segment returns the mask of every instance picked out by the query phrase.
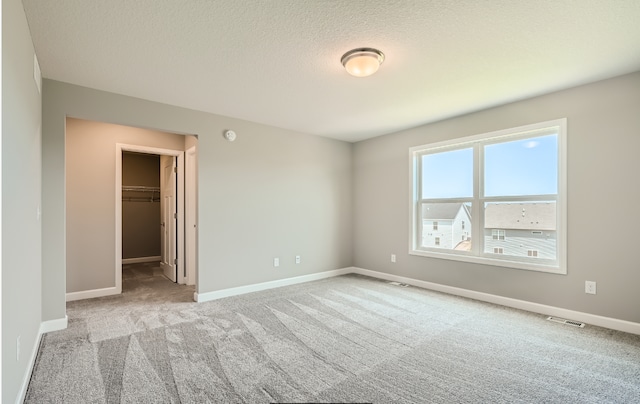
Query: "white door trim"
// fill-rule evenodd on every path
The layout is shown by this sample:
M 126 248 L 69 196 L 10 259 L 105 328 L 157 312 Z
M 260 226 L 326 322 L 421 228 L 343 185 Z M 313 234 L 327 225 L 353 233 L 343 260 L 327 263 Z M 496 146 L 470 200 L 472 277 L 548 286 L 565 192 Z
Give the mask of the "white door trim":
M 198 232 L 197 225 L 197 149 L 195 145 L 185 151 L 185 179 L 184 183 L 185 187 L 185 219 L 184 223 L 185 235 L 185 260 L 186 280 L 187 285 L 196 285 L 197 261 L 197 236 Z
M 185 221 L 186 217 L 185 202 L 185 152 L 181 151 L 177 158 L 177 191 L 178 195 L 177 200 L 178 201 L 177 216 L 179 219 L 177 229 L 177 257 L 178 261 L 177 280 L 177 284 L 186 284 L 185 267 Z
M 167 149 L 136 145 L 116 143 L 115 192 L 115 243 L 116 247 L 115 256 L 115 272 L 116 294 L 122 293 L 122 151 L 138 152 L 151 154 L 177 156 L 178 160 L 178 193 L 177 197 L 178 203 L 178 210 L 177 214 L 181 223 L 178 227 L 177 241 L 178 265 L 178 283 L 185 283 L 184 270 L 184 219 L 185 215 L 184 204 L 184 151 L 180 150 Z

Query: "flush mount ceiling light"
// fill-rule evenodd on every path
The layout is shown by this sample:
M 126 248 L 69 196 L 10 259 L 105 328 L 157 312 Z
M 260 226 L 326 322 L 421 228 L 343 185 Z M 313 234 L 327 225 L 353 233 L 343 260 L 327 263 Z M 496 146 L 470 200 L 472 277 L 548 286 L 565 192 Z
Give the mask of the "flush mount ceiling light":
M 385 58 L 384 54 L 379 50 L 372 48 L 358 48 L 349 51 L 342 56 L 341 62 L 348 73 L 356 77 L 366 77 L 375 73 L 383 62 Z

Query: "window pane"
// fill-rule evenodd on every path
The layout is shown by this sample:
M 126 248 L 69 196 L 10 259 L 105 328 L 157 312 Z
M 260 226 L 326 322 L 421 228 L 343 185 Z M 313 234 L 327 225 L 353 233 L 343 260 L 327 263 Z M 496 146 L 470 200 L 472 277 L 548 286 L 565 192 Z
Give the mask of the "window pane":
M 457 150 L 423 155 L 421 158 L 422 176 L 422 199 L 433 198 L 473 197 L 473 148 Z
M 485 196 L 507 196 L 557 194 L 558 176 L 558 149 L 557 134 L 549 135 L 489 145 L 484 147 L 484 176 Z
M 537 202 L 485 203 L 484 253 L 498 253 L 518 257 L 525 257 L 555 260 L 557 255 L 556 250 L 557 242 L 556 201 Z
M 471 251 L 471 203 L 425 203 L 421 205 L 422 232 L 421 247 L 428 248 L 436 248 L 463 251 Z

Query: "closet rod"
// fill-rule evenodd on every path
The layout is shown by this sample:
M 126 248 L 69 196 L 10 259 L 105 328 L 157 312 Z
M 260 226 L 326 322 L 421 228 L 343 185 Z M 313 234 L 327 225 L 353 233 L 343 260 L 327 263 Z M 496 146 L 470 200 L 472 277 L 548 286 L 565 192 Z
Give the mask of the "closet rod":
M 122 191 L 146 192 L 160 192 L 160 187 L 137 186 L 123 186 Z

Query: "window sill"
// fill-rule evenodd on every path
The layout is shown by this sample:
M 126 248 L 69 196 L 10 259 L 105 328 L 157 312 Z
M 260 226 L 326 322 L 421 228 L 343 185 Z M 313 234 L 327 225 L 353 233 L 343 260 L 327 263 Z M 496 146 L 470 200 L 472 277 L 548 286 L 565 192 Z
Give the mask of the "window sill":
M 450 253 L 421 250 L 409 250 L 410 255 L 464 262 L 479 264 L 484 265 L 497 266 L 519 270 L 525 270 L 549 273 L 563 275 L 567 274 L 566 266 L 554 264 L 555 263 L 546 264 L 504 259 L 499 259 L 483 256 L 482 257 L 474 255 L 462 253 Z

